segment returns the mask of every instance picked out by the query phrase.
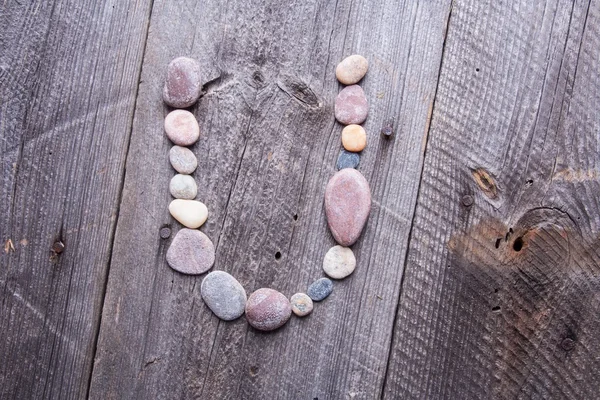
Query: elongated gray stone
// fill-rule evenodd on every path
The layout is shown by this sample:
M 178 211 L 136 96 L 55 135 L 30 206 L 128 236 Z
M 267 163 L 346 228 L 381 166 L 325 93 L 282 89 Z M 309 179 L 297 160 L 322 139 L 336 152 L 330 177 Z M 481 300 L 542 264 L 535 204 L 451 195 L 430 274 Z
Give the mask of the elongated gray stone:
M 201 285 L 201 294 L 203 299 L 206 304 L 217 317 L 225 321 L 229 321 L 239 318 L 244 312 L 247 299 L 246 292 L 240 283 L 231 275 L 223 271 L 213 271 L 204 278 Z

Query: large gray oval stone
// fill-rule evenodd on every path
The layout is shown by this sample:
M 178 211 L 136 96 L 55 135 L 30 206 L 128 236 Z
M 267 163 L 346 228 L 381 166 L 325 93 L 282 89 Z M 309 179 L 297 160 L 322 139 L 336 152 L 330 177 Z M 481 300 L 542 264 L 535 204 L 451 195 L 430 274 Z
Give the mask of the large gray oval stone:
M 217 317 L 225 321 L 229 321 L 239 318 L 244 312 L 247 299 L 245 290 L 239 282 L 231 275 L 223 271 L 213 271 L 204 278 L 201 285 L 201 294 L 203 299 L 206 304 Z

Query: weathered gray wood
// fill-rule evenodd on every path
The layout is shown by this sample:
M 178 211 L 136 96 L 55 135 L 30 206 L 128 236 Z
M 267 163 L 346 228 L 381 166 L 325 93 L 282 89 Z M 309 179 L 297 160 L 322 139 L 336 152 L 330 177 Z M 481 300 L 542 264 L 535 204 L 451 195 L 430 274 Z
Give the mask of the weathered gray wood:
M 600 393 L 598 349 L 600 345 L 600 251 L 597 244 L 600 231 L 599 194 L 600 106 L 599 37 L 600 6 L 597 2 L 552 0 L 515 2 L 455 1 L 453 5 L 425 164 L 401 296 L 385 391 L 385 398 L 480 398 L 593 399 Z
M 90 1 L 71 2 L 61 1 L 3 1 L 0 7 L 0 163 L 2 170 L 0 185 L 0 237 L 3 246 L 0 256 L 0 399 L 85 398 L 88 387 L 114 229 L 117 213 L 126 153 L 146 33 L 150 2 Z M 65 250 L 59 255 L 51 251 L 53 243 L 59 240 L 65 243 Z
M 424 148 L 439 69 L 450 1 L 367 1 L 238 1 L 178 2 L 157 0 L 154 4 L 119 217 L 90 394 L 91 398 L 244 398 L 374 398 L 382 391 L 393 323 L 422 163 Z M 322 275 L 322 257 L 334 242 L 326 227 L 323 206 L 324 187 L 332 174 L 340 145 L 341 128 L 333 119 L 333 101 L 340 87 L 334 77 L 335 66 L 346 54 L 361 53 L 370 60 L 370 72 L 362 83 L 371 104 L 371 113 L 365 126 L 370 138 L 359 167 L 373 186 L 374 208 L 362 239 L 354 246 L 359 266 L 352 277 L 336 284 L 333 295 L 304 320 L 293 318 L 282 330 L 266 334 L 251 330 L 244 319 L 221 324 L 201 301 L 199 289 L 202 277 L 184 276 L 169 269 L 164 259 L 170 241 L 159 239 L 159 229 L 167 224 L 178 230 L 168 213 L 168 182 L 172 175 L 167 156 L 170 144 L 163 134 L 162 121 L 168 110 L 161 102 L 161 91 L 166 64 L 180 54 L 196 57 L 203 65 L 207 93 L 193 110 L 200 122 L 203 137 L 193 149 L 200 159 L 196 175 L 200 190 L 199 198 L 209 206 L 210 219 L 202 229 L 217 245 L 216 268 L 234 274 L 249 292 L 267 285 L 291 296 Z M 383 140 L 378 133 L 387 121 L 394 120 L 397 132 L 394 140 Z

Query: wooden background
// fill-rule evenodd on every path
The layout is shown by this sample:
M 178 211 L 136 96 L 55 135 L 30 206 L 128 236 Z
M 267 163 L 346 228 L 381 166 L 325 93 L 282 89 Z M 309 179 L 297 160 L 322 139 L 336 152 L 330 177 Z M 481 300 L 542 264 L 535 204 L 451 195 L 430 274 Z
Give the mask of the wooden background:
M 484 398 L 595 399 L 600 391 L 600 1 L 365 0 L 92 1 L 87 0 L 5 1 L 0 4 L 0 240 L 0 399 L 480 399 Z M 333 119 L 333 101 L 340 88 L 333 71 L 342 57 L 355 53 L 367 56 L 371 68 L 362 83 L 372 108 L 367 122 L 368 142 L 359 169 L 371 184 L 374 207 L 363 235 L 354 247 L 359 266 L 351 277 L 335 284 L 334 293 L 306 319 L 293 318 L 283 329 L 265 334 L 251 329 L 243 318 L 231 323 L 220 322 L 202 302 L 198 288 L 203 277 L 178 275 L 165 264 L 170 239 L 159 238 L 160 227 L 180 228 L 168 215 L 170 169 L 161 93 L 166 65 L 174 56 L 189 55 L 201 61 L 205 94 L 193 109 L 203 133 L 197 145 L 199 198 L 207 204 L 211 216 L 202 229 L 215 242 L 217 268 L 235 275 L 248 291 L 270 286 L 290 296 L 322 275 L 322 257 L 334 242 L 327 228 L 323 208 L 324 189 L 340 149 L 341 126 Z M 386 140 L 378 132 L 392 122 L 395 136 Z M 57 240 L 67 246 L 60 255 L 50 250 Z

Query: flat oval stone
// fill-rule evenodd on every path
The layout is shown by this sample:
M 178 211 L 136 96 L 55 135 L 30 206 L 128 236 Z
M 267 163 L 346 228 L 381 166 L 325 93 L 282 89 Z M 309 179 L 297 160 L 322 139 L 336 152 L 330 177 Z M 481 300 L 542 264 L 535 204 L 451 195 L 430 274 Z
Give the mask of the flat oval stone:
M 323 263 L 323 270 L 328 276 L 334 279 L 342 279 L 352 274 L 356 266 L 356 259 L 351 249 L 350 248 L 337 245 L 331 248 L 325 255 Z
M 362 55 L 350 55 L 340 62 L 336 68 L 336 77 L 342 84 L 351 85 L 360 81 L 366 75 L 368 68 L 368 61 Z
M 371 207 L 371 196 L 369 184 L 361 173 L 354 169 L 347 168 L 339 171 L 330 179 L 326 187 L 325 194 L 325 209 L 328 225 L 334 238 L 338 244 L 347 247 L 355 243 L 359 237 L 369 215 Z
M 186 199 L 191 200 L 195 198 L 197 194 L 197 185 L 193 177 L 189 175 L 177 174 L 171 179 L 169 187 L 170 192 L 173 197 L 177 199 Z
M 366 120 L 368 113 L 368 103 L 363 89 L 357 85 L 352 85 L 344 88 L 338 95 L 335 101 L 334 114 L 339 123 L 346 125 L 353 124 L 361 124 Z
M 207 207 L 199 201 L 194 200 L 176 199 L 169 204 L 169 210 L 172 216 L 180 223 L 188 228 L 195 229 L 200 227 L 207 220 L 208 214 Z
M 311 298 L 307 295 L 303 293 L 295 293 L 290 299 L 291 306 L 292 308 L 292 312 L 296 315 L 300 317 L 305 316 L 311 313 L 313 309 L 313 302 Z
M 169 160 L 172 166 L 178 173 L 183 174 L 190 174 L 194 172 L 197 167 L 198 162 L 196 157 L 192 151 L 185 147 L 175 145 L 170 149 L 169 154 Z
M 193 114 L 186 110 L 174 110 L 165 117 L 165 131 L 169 139 L 175 144 L 181 146 L 188 146 L 193 144 L 198 140 L 200 133 L 198 122 Z
M 242 285 L 231 275 L 223 271 L 212 271 L 203 280 L 201 286 L 201 294 L 205 303 L 217 317 L 223 320 L 228 321 L 234 320 L 240 317 L 244 312 L 247 299 L 246 293 Z
M 245 310 L 247 319 L 251 326 L 259 330 L 266 331 L 274 330 L 285 324 L 290 318 L 292 311 L 291 305 L 288 299 L 281 293 L 272 289 L 266 288 L 261 288 L 252 293 L 248 299 Z
M 328 297 L 332 293 L 333 287 L 333 283 L 330 279 L 326 278 L 321 278 L 316 281 L 312 283 L 309 287 L 307 291 L 307 295 L 314 301 L 321 301 Z
M 347 151 L 354 152 L 360 152 L 365 148 L 367 143 L 366 132 L 362 126 L 354 124 L 352 124 L 345 127 L 342 131 L 342 142 L 343 146 Z
M 337 160 L 337 169 L 340 170 L 346 168 L 357 168 L 360 162 L 360 158 L 359 154 L 350 152 L 346 151 L 348 150 L 343 149 L 340 153 Z
M 196 60 L 186 57 L 178 57 L 170 62 L 167 68 L 165 84 L 163 90 L 163 98 L 166 104 L 175 108 L 185 108 L 194 104 L 200 96 L 202 87 L 200 79 L 200 65 Z
M 215 251 L 214 246 L 210 238 L 200 231 L 195 229 L 189 229 L 183 228 L 177 233 L 170 246 L 167 252 L 166 257 L 167 262 L 171 268 L 182 273 L 194 275 L 203 273 L 207 271 L 213 266 L 215 259 Z

